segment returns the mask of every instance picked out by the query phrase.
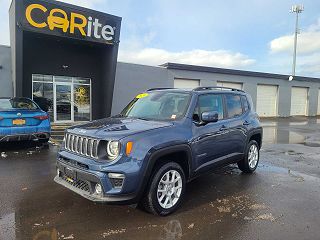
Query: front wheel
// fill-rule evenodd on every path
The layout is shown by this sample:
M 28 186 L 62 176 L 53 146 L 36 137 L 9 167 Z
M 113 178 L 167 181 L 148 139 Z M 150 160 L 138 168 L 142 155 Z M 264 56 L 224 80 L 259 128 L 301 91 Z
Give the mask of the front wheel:
M 239 162 L 238 161 L 238 166 L 240 170 L 246 173 L 251 173 L 255 171 L 258 165 L 260 153 L 259 155 L 259 147 L 258 143 L 254 140 L 251 140 L 248 144 L 245 154 L 244 158 Z
M 142 200 L 141 205 L 145 210 L 156 215 L 165 216 L 174 212 L 179 206 L 184 196 L 186 181 L 185 175 L 183 170 L 180 165 L 174 162 L 170 162 L 163 165 L 154 173 L 146 193 Z

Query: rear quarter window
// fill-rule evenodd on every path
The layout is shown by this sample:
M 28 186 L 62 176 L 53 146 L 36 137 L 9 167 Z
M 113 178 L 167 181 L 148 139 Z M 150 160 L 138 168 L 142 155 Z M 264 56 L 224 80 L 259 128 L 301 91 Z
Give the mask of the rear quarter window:
M 246 112 L 249 110 L 249 104 L 247 98 L 245 96 L 241 96 L 241 100 L 243 105 L 243 109 L 245 113 Z
M 227 110 L 228 118 L 232 118 L 237 117 L 241 115 L 242 115 L 243 111 L 242 109 L 241 98 L 239 95 L 230 94 L 226 94 L 226 106 Z

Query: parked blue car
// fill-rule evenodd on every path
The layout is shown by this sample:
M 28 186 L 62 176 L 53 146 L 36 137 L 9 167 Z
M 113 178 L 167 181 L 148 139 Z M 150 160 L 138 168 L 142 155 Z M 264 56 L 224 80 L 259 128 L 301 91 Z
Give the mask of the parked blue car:
M 12 98 L 0 98 L 0 142 L 16 141 L 27 140 L 31 140 L 43 142 L 48 142 L 50 135 L 50 120 L 48 114 L 39 107 L 35 102 L 28 98 L 18 97 Z

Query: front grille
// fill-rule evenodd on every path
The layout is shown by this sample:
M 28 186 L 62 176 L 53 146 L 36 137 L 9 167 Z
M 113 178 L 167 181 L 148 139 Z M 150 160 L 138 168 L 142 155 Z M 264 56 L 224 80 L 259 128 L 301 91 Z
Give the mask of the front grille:
M 76 135 L 68 133 L 66 133 L 65 138 L 65 149 L 74 153 L 76 153 L 85 156 L 96 158 L 98 157 L 98 150 L 99 140 L 91 138 Z
M 86 192 L 90 193 L 90 190 L 89 183 L 85 181 L 79 180 L 73 181 L 69 179 L 72 179 L 67 176 L 68 175 L 63 175 L 62 178 L 63 180 L 74 187 L 75 187 Z

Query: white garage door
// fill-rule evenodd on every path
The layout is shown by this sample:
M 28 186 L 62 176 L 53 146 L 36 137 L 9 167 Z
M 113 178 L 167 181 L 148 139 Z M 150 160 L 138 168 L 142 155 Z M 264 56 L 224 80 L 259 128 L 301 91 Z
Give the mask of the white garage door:
M 277 111 L 278 99 L 277 101 L 278 95 L 278 86 L 270 85 L 258 85 L 257 88 L 257 105 L 256 107 L 258 115 L 262 117 L 272 117 L 277 116 Z
M 240 89 L 241 91 L 242 87 L 242 83 L 228 82 L 219 82 L 218 80 L 217 85 L 217 86 L 222 87 L 226 87 L 236 89 Z
M 299 115 L 306 116 L 307 114 L 308 96 L 308 88 L 300 87 L 292 87 L 291 92 L 291 110 L 290 115 L 293 116 Z
M 183 79 L 174 79 L 174 87 L 177 88 L 190 88 L 192 89 L 200 86 L 200 82 L 199 80 Z
M 317 115 L 320 115 L 320 90 L 318 90 L 318 104 Z

